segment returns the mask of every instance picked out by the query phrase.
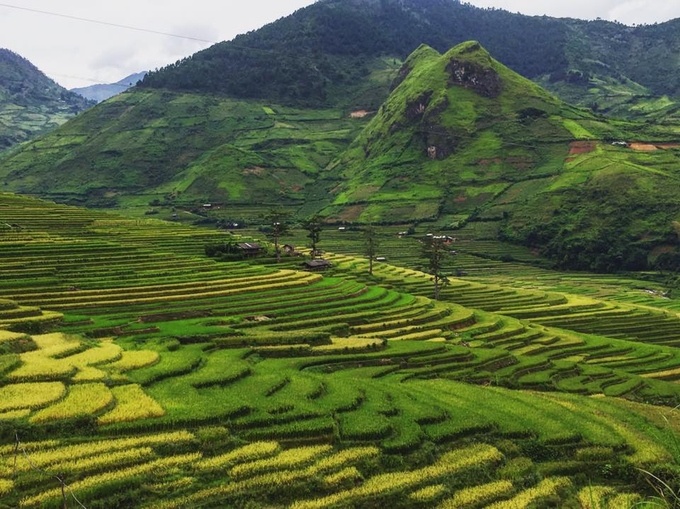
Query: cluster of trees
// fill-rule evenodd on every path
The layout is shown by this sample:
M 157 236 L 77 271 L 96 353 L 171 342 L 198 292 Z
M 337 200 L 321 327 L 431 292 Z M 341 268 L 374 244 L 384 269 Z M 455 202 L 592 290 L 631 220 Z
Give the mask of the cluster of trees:
M 580 270 L 601 273 L 611 273 L 621 271 L 639 271 L 651 268 L 648 260 L 649 246 L 644 246 L 627 231 L 624 224 L 597 227 L 587 226 L 577 223 L 573 225 L 558 221 L 539 224 L 529 224 L 517 231 L 501 229 L 500 240 L 523 244 L 530 247 L 539 247 L 542 255 L 552 260 L 557 268 L 567 270 Z
M 204 245 L 204 254 L 209 257 L 227 261 L 228 260 L 235 260 L 243 258 L 233 236 L 231 235 L 222 242 L 213 242 Z
M 435 236 L 425 236 L 422 240 L 421 254 L 424 264 L 424 270 L 432 275 L 433 289 L 433 298 L 438 301 L 442 290 L 449 282 L 447 270 L 451 269 L 448 261 L 451 253 L 445 237 Z M 263 223 L 260 230 L 272 244 L 277 264 L 281 261 L 281 245 L 282 239 L 291 234 L 291 214 L 280 209 L 271 209 L 263 216 Z M 307 233 L 308 245 L 310 249 L 310 257 L 314 259 L 320 256 L 321 252 L 319 245 L 325 222 L 321 216 L 315 215 L 302 221 L 300 225 Z M 241 254 L 234 237 L 230 235 L 224 242 L 205 244 L 204 249 L 207 256 L 224 260 L 240 259 Z M 378 230 L 372 225 L 363 227 L 363 253 L 369 262 L 368 273 L 373 277 L 373 267 L 380 248 L 380 238 Z

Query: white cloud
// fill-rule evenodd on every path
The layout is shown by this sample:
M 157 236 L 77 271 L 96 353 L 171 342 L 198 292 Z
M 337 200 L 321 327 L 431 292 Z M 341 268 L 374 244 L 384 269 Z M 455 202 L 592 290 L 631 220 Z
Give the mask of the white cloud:
M 229 40 L 239 34 L 255 29 L 313 3 L 316 0 L 251 0 L 247 2 L 203 0 L 194 0 L 189 4 L 175 0 L 120 0 L 102 3 L 85 0 L 63 0 L 57 3 L 47 0 L 9 0 L 8 4 L 19 8 L 0 7 L 0 47 L 9 49 L 28 59 L 49 76 L 67 88 L 89 85 L 93 82 L 114 82 L 129 74 L 165 66 L 209 46 L 211 42 L 202 42 L 159 34 L 172 34 L 209 41 Z M 68 16 L 104 22 L 97 23 L 73 19 Z M 114 25 L 145 29 L 147 32 Z
M 611 21 L 618 21 L 625 24 L 630 25 L 660 22 L 680 17 L 680 2 L 665 0 L 572 0 L 567 1 L 543 0 L 462 0 L 480 7 L 494 7 L 530 15 L 546 15 L 556 17 L 567 17 L 592 20 L 599 18 Z

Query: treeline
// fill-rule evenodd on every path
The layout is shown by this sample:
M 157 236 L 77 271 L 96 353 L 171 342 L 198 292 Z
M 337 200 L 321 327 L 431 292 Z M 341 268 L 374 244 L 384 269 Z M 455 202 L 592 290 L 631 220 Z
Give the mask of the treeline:
M 466 40 L 477 40 L 498 60 L 528 78 L 552 75 L 555 80 L 561 77 L 588 76 L 592 73 L 624 81 L 628 78 L 647 87 L 654 93 L 674 95 L 679 92 L 680 71 L 674 63 L 680 47 L 679 21 L 647 26 L 629 27 L 619 23 L 599 20 L 590 21 L 521 15 L 498 9 L 484 9 L 452 0 L 321 0 L 316 3 L 255 31 L 240 35 L 230 41 L 217 44 L 186 59 L 149 73 L 141 84 L 146 87 L 229 94 L 241 98 L 262 98 L 274 101 L 297 104 L 332 105 L 343 97 L 343 92 L 330 93 L 331 86 L 349 85 L 360 76 L 363 63 L 379 56 L 391 56 L 403 59 L 423 43 L 443 52 Z M 588 88 L 588 81 L 579 84 Z
M 651 191 L 659 195 L 658 203 L 646 196 L 644 190 L 619 188 L 612 192 L 596 188 L 572 190 L 565 191 L 560 204 L 553 210 L 552 217 L 531 218 L 524 212 L 518 213 L 519 221 L 506 217 L 500 231 L 500 240 L 522 244 L 539 250 L 542 255 L 552 260 L 557 268 L 568 270 L 580 270 L 604 273 L 623 271 L 666 270 L 676 271 L 680 266 L 680 230 L 674 220 L 678 204 L 672 196 L 658 189 Z M 586 200 L 579 200 L 576 195 L 580 193 L 585 196 Z
M 343 94 L 334 95 L 331 91 L 344 84 L 350 86 L 367 74 L 370 61 L 375 57 L 388 56 L 404 59 L 423 42 L 443 53 L 463 41 L 474 39 L 479 41 L 499 60 L 528 77 L 555 72 L 568 66 L 563 50 L 567 42 L 565 25 L 556 19 L 527 17 L 498 10 L 486 10 L 448 0 L 370 1 L 323 0 L 255 31 L 215 45 L 190 57 L 148 74 L 140 86 L 227 94 L 243 98 L 262 98 L 285 103 L 334 104 Z

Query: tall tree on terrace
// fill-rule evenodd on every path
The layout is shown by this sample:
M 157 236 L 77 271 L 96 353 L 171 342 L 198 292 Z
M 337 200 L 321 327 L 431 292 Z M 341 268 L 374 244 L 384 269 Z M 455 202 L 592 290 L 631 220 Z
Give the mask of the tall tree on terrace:
M 311 249 L 311 258 L 314 259 L 317 254 L 317 245 L 320 239 L 320 234 L 322 230 L 322 219 L 319 215 L 315 215 L 310 218 L 302 222 L 302 227 L 308 232 L 307 236 L 310 240 L 309 241 L 309 245 Z
M 422 241 L 422 255 L 426 262 L 426 270 L 431 275 L 434 286 L 433 296 L 434 300 L 439 300 L 441 289 L 447 285 L 449 281 L 444 271 L 444 264 L 449 255 L 449 250 L 447 244 L 446 238 L 439 236 L 427 236 Z
M 369 275 L 373 276 L 373 262 L 377 254 L 379 246 L 379 240 L 377 237 L 377 233 L 375 229 L 371 224 L 364 229 L 364 253 L 369 261 Z
M 279 209 L 272 209 L 265 215 L 266 230 L 265 234 L 270 240 L 274 244 L 277 264 L 279 263 L 281 258 L 280 245 L 279 246 L 281 237 L 288 235 L 290 231 L 290 228 L 288 223 L 289 215 L 287 212 Z

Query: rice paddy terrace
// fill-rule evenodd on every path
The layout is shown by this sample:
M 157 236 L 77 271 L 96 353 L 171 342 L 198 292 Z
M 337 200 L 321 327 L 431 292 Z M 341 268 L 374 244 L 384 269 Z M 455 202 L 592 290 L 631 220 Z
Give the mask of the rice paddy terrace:
M 483 271 L 452 280 L 439 301 L 430 300 L 432 282 L 419 268 L 412 248 L 393 235 L 382 245 L 398 264 L 376 263 L 372 277 L 352 238 L 335 233 L 327 238 L 332 269 L 324 274 L 301 270 L 301 258 L 218 262 L 203 255 L 205 244 L 225 241 L 225 233 L 154 220 L 131 219 L 0 193 L 0 507 L 292 507 L 455 507 L 629 507 L 637 503 L 677 503 L 680 466 L 680 321 L 674 300 L 656 301 L 642 293 L 629 293 L 612 277 L 607 291 L 597 291 L 598 283 L 529 266 L 474 258 Z M 473 259 L 463 251 L 457 261 Z

